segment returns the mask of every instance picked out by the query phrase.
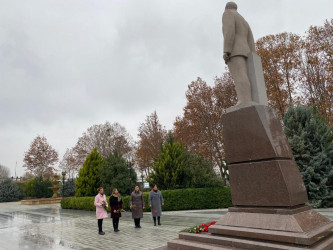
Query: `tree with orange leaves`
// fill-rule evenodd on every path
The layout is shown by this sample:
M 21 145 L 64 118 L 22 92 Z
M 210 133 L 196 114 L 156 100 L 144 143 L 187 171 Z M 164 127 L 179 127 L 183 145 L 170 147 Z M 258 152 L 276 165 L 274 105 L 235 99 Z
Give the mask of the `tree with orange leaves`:
M 257 52 L 261 58 L 269 103 L 269 105 L 277 110 L 280 116 L 282 117 L 286 111 L 287 107 L 294 104 L 298 101 L 300 101 L 299 86 L 299 69 L 301 65 L 302 40 L 300 36 L 292 33 L 282 33 L 275 35 L 269 35 L 261 38 L 256 42 Z
M 330 21 L 326 20 L 323 26 L 311 26 L 307 32 L 307 34 L 303 44 L 303 63 L 301 69 L 301 80 L 303 88 L 303 92 L 306 97 L 306 103 L 309 105 L 316 106 L 321 114 L 328 122 L 333 123 L 333 18 Z
M 214 162 L 219 167 L 222 179 L 225 184 L 228 177 L 227 171 L 227 167 L 224 160 L 223 140 L 222 129 L 222 116 L 225 112 L 227 108 L 236 104 L 236 95 L 233 83 L 229 73 L 225 73 L 221 78 L 215 78 L 215 85 L 211 87 L 199 77 L 189 85 L 186 93 L 187 105 L 185 106 L 183 115 L 177 117 L 174 126 L 174 133 L 176 138 L 187 147 L 190 152 L 201 155 Z

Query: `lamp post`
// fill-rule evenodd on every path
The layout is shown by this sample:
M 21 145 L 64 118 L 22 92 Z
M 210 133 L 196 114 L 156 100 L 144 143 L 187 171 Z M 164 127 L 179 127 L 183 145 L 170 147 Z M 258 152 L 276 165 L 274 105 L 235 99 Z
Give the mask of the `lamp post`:
M 65 185 L 64 187 L 65 182 L 65 179 L 66 171 L 64 171 L 62 172 L 63 180 L 63 185 L 62 183 L 63 187 L 63 191 L 62 189 L 63 193 L 62 191 L 62 197 L 64 197 L 64 191 Z
M 141 174 L 142 184 L 142 190 L 144 190 L 144 179 L 143 181 L 144 176 L 142 172 Z
M 132 160 L 131 160 L 127 162 L 127 165 L 129 169 L 129 194 L 131 194 L 132 186 L 131 177 L 132 179 L 132 167 L 134 164 Z

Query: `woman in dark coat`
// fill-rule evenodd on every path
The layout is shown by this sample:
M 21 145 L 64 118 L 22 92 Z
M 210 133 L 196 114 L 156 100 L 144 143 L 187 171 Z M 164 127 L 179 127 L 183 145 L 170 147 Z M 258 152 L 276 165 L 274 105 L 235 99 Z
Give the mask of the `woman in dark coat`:
M 158 220 L 158 225 L 161 225 L 160 221 L 160 217 L 162 213 L 162 207 L 160 206 L 164 206 L 164 202 L 163 197 L 161 193 L 157 188 L 157 185 L 154 185 L 154 187 L 151 191 L 149 195 L 149 207 L 151 207 L 153 219 L 154 221 L 154 226 L 156 226 L 156 216 Z
M 111 196 L 109 200 L 110 205 L 111 209 L 111 216 L 113 223 L 114 232 L 118 232 L 120 230 L 118 229 L 119 223 L 119 219 L 121 216 L 121 212 L 126 211 L 122 209 L 122 201 L 121 196 L 118 191 L 117 189 L 113 189 L 112 195 Z
M 134 219 L 135 227 L 136 228 L 141 228 L 140 221 L 141 218 L 143 218 L 143 216 L 144 202 L 143 193 L 139 190 L 139 186 L 135 186 L 135 190 L 132 192 L 130 202 L 130 206 L 132 210 L 132 218 Z

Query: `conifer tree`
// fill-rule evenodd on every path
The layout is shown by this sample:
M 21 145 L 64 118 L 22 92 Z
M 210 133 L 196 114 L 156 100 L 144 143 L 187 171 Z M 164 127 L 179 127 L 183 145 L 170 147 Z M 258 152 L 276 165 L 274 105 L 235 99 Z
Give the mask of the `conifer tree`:
M 101 184 L 104 189 L 104 191 L 107 195 L 111 195 L 114 188 L 117 188 L 120 194 L 124 195 L 125 194 L 130 194 L 133 190 L 137 180 L 137 175 L 134 169 L 131 170 L 131 174 L 125 160 L 121 154 L 116 150 L 107 157 L 102 165 L 101 170 Z M 131 177 L 131 190 L 129 183 L 130 175 Z
M 333 175 L 333 148 L 332 131 L 328 125 L 320 115 L 315 108 L 299 105 L 295 107 L 289 107 L 284 117 L 284 129 L 286 134 L 298 166 L 299 166 L 308 194 L 310 204 L 316 207 L 328 207 L 333 200 L 333 189 L 332 185 Z
M 104 160 L 103 159 L 98 153 L 96 147 L 87 157 L 85 162 L 83 163 L 83 167 L 79 170 L 79 175 L 75 184 L 76 186 L 76 190 L 75 195 L 78 197 L 88 196 L 92 196 L 96 195 L 97 191 L 97 189 L 100 185 L 101 184 L 100 177 L 100 170 Z
M 153 165 L 153 170 L 147 180 L 152 185 L 157 184 L 159 188 L 164 189 L 191 188 L 222 186 L 222 182 L 213 169 L 213 163 L 202 156 L 190 153 L 180 142 L 176 141 L 171 132 L 166 142 L 162 147 L 161 152 L 158 156 Z
M 184 165 L 185 159 L 185 154 L 186 150 L 184 146 L 179 142 L 175 141 L 172 133 L 169 133 L 168 139 L 161 149 L 161 152 L 158 156 L 153 165 L 153 172 L 149 175 L 147 180 L 153 185 L 156 184 L 158 185 L 160 189 L 173 189 L 180 188 L 185 177 Z

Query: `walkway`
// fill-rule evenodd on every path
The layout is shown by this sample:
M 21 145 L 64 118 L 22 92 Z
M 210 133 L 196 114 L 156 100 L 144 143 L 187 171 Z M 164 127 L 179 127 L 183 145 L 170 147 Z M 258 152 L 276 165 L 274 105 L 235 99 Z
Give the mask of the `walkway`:
M 214 210 L 164 212 L 162 218 L 162 226 L 153 227 L 151 213 L 145 213 L 141 229 L 135 229 L 130 213 L 126 213 L 120 221 L 120 232 L 114 233 L 112 227 L 112 222 L 110 218 L 104 220 L 103 229 L 107 234 L 100 237 L 97 233 L 97 222 L 95 218 L 95 212 L 75 210 L 69 210 L 61 209 L 59 204 L 43 205 L 22 205 L 18 202 L 12 202 L 10 203 L 0 203 L 0 249 L 12 250 L 17 249 L 86 249 L 84 250 L 93 249 L 147 249 L 165 245 L 167 241 L 178 236 L 178 232 L 183 229 L 188 227 L 218 219 L 226 212 L 226 209 Z
M 226 213 L 226 209 L 211 210 L 164 212 L 162 218 L 162 226 L 153 227 L 150 213 L 145 213 L 142 225 L 143 229 L 135 229 L 131 217 L 131 213 L 126 213 L 120 222 L 120 233 L 113 233 L 111 218 L 104 220 L 104 230 L 107 234 L 100 237 L 97 233 L 97 222 L 95 218 L 95 212 L 75 210 L 65 210 L 61 209 L 59 204 L 45 205 L 22 205 L 18 202 L 0 203 L 0 249 L 8 250 L 23 249 L 86 249 L 97 249 L 101 250 L 112 249 L 147 249 L 156 247 L 166 245 L 167 241 L 178 236 L 178 232 L 185 228 L 214 220 L 218 220 L 222 215 Z M 319 212 L 333 220 L 333 208 L 328 209 L 320 209 Z

